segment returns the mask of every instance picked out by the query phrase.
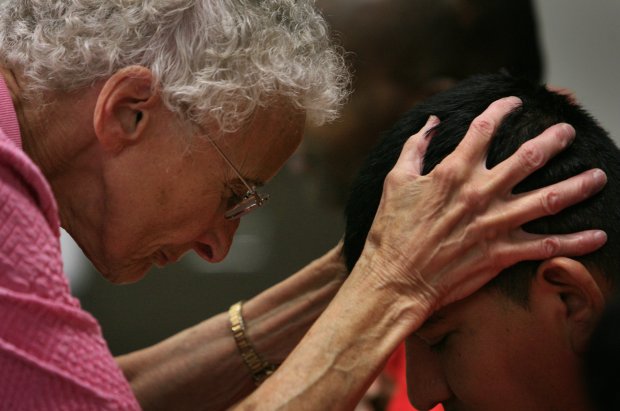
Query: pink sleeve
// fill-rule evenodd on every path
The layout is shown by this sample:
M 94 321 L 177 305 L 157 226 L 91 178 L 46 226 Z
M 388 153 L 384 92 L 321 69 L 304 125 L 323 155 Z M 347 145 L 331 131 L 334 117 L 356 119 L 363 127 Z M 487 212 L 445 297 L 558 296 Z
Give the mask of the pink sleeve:
M 51 192 L 46 185 L 43 190 L 32 183 L 35 178 L 22 171 L 35 166 L 21 163 L 21 152 L 13 156 L 11 147 L 0 147 L 0 408 L 11 410 L 138 410 L 139 406 L 127 382 L 105 343 L 98 323 L 92 316 L 81 309 L 78 301 L 71 296 L 62 268 L 57 230 L 48 214 L 52 211 L 57 216 Z M 30 171 L 42 177 L 37 168 Z

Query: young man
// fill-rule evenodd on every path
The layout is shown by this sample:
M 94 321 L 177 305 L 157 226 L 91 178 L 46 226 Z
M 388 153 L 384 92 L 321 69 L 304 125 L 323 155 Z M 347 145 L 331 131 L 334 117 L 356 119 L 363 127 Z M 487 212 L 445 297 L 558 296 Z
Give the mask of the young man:
M 490 170 L 552 124 L 567 123 L 576 129 L 576 137 L 570 146 L 540 169 L 515 187 L 513 196 L 552 184 L 594 167 L 604 170 L 609 178 L 604 190 L 591 199 L 549 217 L 541 218 L 522 227 L 528 233 L 565 233 L 591 228 L 603 229 L 608 235 L 607 244 L 594 253 L 577 258 L 556 257 L 547 260 L 519 263 L 504 271 L 489 284 L 469 297 L 440 309 L 407 339 L 409 398 L 414 407 L 426 410 L 441 402 L 446 410 L 586 410 L 591 408 L 582 381 L 582 355 L 612 287 L 620 251 L 620 151 L 596 121 L 568 98 L 522 80 L 498 74 L 472 78 L 414 108 L 386 134 L 370 156 L 354 184 L 346 211 L 345 254 L 349 268 L 353 266 L 361 252 L 380 199 L 385 176 L 394 164 L 407 137 L 420 128 L 432 113 L 442 120 L 432 133 L 422 172 L 426 174 L 455 149 L 476 114 L 499 97 L 513 95 L 523 99 L 523 105 L 506 118 L 499 128 L 489 149 L 487 166 Z M 549 195 L 545 207 L 554 211 L 554 195 Z M 528 161 L 541 164 L 543 159 L 533 155 Z

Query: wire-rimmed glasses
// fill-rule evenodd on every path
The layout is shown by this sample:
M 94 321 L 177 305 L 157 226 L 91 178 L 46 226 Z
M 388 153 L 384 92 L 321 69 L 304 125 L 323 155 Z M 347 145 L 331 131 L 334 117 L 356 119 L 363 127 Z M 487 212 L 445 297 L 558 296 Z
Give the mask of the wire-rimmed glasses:
M 227 164 L 228 164 L 242 183 L 247 189 L 247 191 L 241 199 L 241 200 L 231 207 L 225 212 L 225 219 L 232 220 L 240 218 L 246 215 L 252 211 L 264 205 L 268 200 L 270 196 L 267 194 L 262 194 L 258 192 L 254 186 L 249 184 L 243 177 L 238 170 L 232 163 L 215 142 L 214 140 L 207 136 L 207 138 Z

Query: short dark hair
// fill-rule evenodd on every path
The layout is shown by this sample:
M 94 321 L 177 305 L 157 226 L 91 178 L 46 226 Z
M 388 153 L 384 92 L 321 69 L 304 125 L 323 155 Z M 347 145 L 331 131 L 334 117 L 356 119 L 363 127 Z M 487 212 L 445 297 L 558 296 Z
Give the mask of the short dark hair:
M 514 188 L 513 193 L 526 192 L 564 180 L 581 172 L 596 167 L 605 171 L 609 180 L 604 190 L 592 198 L 552 216 L 541 218 L 523 226 L 527 232 L 561 234 L 596 228 L 607 232 L 609 242 L 598 251 L 580 258 L 583 263 L 596 268 L 608 278 L 617 275 L 620 240 L 620 151 L 606 133 L 589 114 L 565 96 L 550 91 L 542 85 L 504 74 L 478 75 L 466 80 L 449 90 L 432 97 L 409 111 L 391 130 L 384 134 L 362 168 L 352 187 L 346 209 L 346 225 L 344 252 L 348 268 L 352 269 L 360 255 L 379 203 L 385 177 L 394 165 L 407 138 L 419 130 L 431 114 L 437 115 L 441 121 L 429 146 L 424 160 L 423 174 L 430 172 L 438 163 L 454 150 L 465 134 L 471 122 L 495 100 L 508 96 L 519 96 L 524 104 L 507 116 L 496 133 L 488 153 L 487 166 L 492 167 L 509 157 L 526 141 L 536 136 L 553 124 L 564 122 L 571 124 L 576 130 L 576 138 L 570 146 Z M 531 279 L 539 262 L 522 262 L 506 270 L 491 283 L 516 301 L 527 304 Z M 523 275 L 524 270 L 532 275 Z

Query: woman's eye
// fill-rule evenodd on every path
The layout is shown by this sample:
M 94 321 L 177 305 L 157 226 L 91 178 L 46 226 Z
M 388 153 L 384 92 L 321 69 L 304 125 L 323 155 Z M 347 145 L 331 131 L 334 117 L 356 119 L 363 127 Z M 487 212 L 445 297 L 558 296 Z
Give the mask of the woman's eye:
M 240 194 L 233 191 L 232 191 L 230 196 L 228 199 L 227 204 L 229 208 L 231 208 L 237 205 L 242 201 L 244 197 Z
M 244 200 L 246 193 L 247 189 L 245 187 L 234 184 L 230 184 L 228 187 L 230 194 L 228 198 L 227 203 L 228 207 L 231 208 L 237 205 Z

